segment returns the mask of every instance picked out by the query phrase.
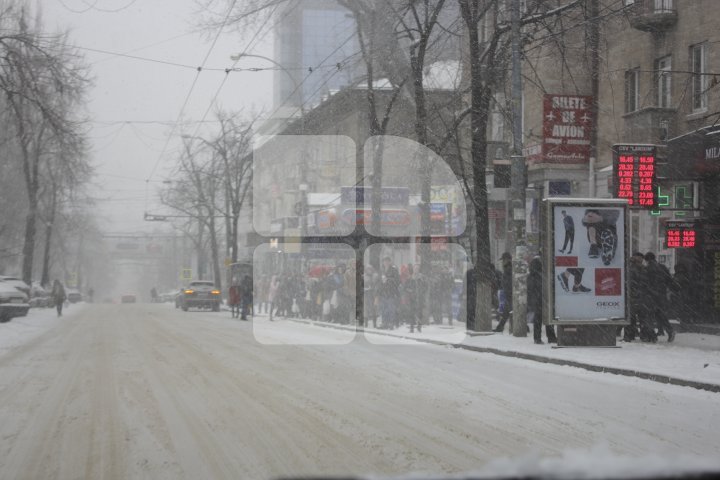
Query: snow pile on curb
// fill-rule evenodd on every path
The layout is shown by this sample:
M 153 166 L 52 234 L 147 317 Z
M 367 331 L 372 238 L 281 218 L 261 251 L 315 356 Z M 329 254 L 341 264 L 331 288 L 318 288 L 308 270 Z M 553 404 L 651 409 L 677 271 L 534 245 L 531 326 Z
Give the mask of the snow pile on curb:
M 0 355 L 22 344 L 26 343 L 34 338 L 59 325 L 69 317 L 76 315 L 86 308 L 86 304 L 81 303 L 72 305 L 63 309 L 63 317 L 58 317 L 55 308 L 31 308 L 26 317 L 17 317 L 6 323 L 0 325 Z

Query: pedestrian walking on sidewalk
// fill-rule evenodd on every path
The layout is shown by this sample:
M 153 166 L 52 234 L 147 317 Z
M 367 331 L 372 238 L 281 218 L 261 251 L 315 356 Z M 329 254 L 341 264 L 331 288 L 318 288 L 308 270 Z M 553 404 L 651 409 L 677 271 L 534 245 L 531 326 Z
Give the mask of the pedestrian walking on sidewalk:
M 506 252 L 501 255 L 502 268 L 501 289 L 503 293 L 504 301 L 504 306 L 497 327 L 493 330 L 496 332 L 502 332 L 506 323 L 510 320 L 509 330 L 512 331 L 512 319 L 510 316 L 511 309 L 513 304 L 513 284 L 512 261 L 512 257 L 510 253 Z
M 629 284 L 630 308 L 631 312 L 630 325 L 624 327 L 624 331 L 623 338 L 625 342 L 630 342 L 634 340 L 639 331 L 640 341 L 656 343 L 657 336 L 649 320 L 648 313 L 648 307 L 650 303 L 648 291 L 648 282 L 646 270 L 643 264 L 644 258 L 643 254 L 639 252 L 634 252 L 630 259 L 629 278 Z
M 64 287 L 59 280 L 55 279 L 53 285 L 51 294 L 54 304 L 56 308 L 58 317 L 62 315 L 62 311 L 64 303 L 67 297 Z
M 668 337 L 668 342 L 672 342 L 675 337 L 675 332 L 668 319 L 666 312 L 668 308 L 668 304 L 667 297 L 668 289 L 673 283 L 673 279 L 667 267 L 658 263 L 653 252 L 647 252 L 645 256 L 648 284 L 650 315 L 655 321 L 658 331 L 658 335 L 662 335 L 664 331 Z
M 253 302 L 253 283 L 252 279 L 249 275 L 245 275 L 242 280 L 239 289 L 239 295 L 241 314 L 241 320 L 247 320 L 247 315 L 251 314 L 252 310 Z
M 273 317 L 276 299 L 277 299 L 280 282 L 277 275 L 273 275 L 270 280 L 268 287 L 268 292 L 269 314 L 269 320 L 273 322 Z
M 542 285 L 543 281 L 542 274 L 542 263 L 539 257 L 534 257 L 529 264 L 529 273 L 527 277 L 527 313 L 532 316 L 534 343 L 539 344 L 543 344 L 542 339 L 543 313 L 543 302 Z M 545 325 L 547 341 L 550 343 L 557 343 L 557 340 L 553 325 Z
M 382 267 L 382 273 L 380 281 L 378 285 L 378 292 L 382 322 L 382 328 L 387 329 L 395 328 L 398 326 L 397 309 L 399 301 L 399 296 L 400 276 L 397 268 L 392 262 L 391 257 L 384 257 Z

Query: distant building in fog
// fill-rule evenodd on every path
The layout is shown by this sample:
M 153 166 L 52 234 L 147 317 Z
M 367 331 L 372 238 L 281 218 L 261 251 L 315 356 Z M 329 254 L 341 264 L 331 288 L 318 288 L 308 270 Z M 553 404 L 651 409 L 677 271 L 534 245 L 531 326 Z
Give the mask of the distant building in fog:
M 351 14 L 334 0 L 303 0 L 289 2 L 281 13 L 275 26 L 275 50 L 274 59 L 286 69 L 277 71 L 274 76 L 274 107 L 281 110 L 277 116 L 284 117 L 294 116 L 293 112 L 301 106 L 306 109 L 318 103 L 323 96 L 349 85 L 363 72 L 355 22 Z

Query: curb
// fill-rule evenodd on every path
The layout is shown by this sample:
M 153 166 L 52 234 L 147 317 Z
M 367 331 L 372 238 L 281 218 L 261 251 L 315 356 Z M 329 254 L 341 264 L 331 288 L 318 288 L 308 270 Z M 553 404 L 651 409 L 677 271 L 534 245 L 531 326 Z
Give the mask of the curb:
M 660 383 L 688 387 L 720 394 L 720 384 L 716 384 L 689 380 L 671 376 L 651 373 L 636 370 L 613 367 L 602 366 L 570 360 L 557 359 L 540 355 L 498 349 L 490 347 L 484 347 L 413 337 L 405 335 L 371 330 L 366 333 L 378 335 L 411 340 L 418 342 L 440 346 L 446 346 L 481 353 L 488 353 L 500 356 L 523 359 L 541 363 L 580 368 L 588 371 L 633 377 Z M 285 318 L 284 320 L 327 328 L 365 333 L 364 327 L 356 327 L 330 324 L 311 320 Z

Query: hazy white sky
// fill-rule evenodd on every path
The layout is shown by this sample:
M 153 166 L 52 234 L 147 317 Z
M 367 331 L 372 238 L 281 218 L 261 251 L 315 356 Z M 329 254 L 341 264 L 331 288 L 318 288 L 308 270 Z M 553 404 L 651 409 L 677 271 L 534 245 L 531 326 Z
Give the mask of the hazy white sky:
M 157 192 L 169 170 L 179 146 L 180 133 L 201 134 L 204 130 L 195 123 L 178 126 L 168 144 L 168 138 L 187 98 L 182 120 L 189 122 L 202 120 L 226 74 L 222 71 L 203 71 L 198 75 L 196 70 L 91 51 L 81 50 L 90 66 L 95 84 L 88 96 L 88 112 L 93 121 L 91 134 L 92 160 L 97 172 L 93 193 L 98 199 L 98 210 L 104 220 L 102 226 L 108 232 L 152 231 L 166 226 L 142 221 L 143 211 L 161 212 Z M 197 30 L 198 7 L 193 0 L 39 0 L 47 29 L 70 29 L 72 42 L 78 47 L 121 53 L 194 67 L 202 65 L 217 32 L 192 33 Z M 216 100 L 223 109 L 246 111 L 248 115 L 269 110 L 272 102 L 272 70 L 257 72 L 231 72 Z M 250 46 L 256 30 L 240 33 L 228 27 L 220 35 L 204 67 L 223 69 L 234 66 L 230 55 L 242 52 L 272 56 L 272 34 L 266 27 Z M 239 61 L 238 68 L 273 67 L 261 59 L 247 58 Z M 197 76 L 197 83 L 187 97 Z M 145 183 L 152 173 L 152 182 Z M 211 109 L 208 119 L 213 117 Z

